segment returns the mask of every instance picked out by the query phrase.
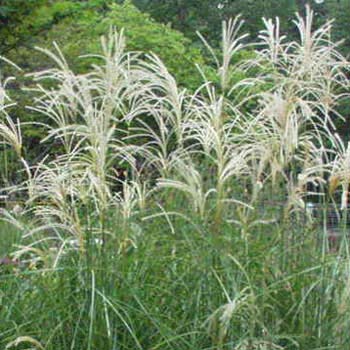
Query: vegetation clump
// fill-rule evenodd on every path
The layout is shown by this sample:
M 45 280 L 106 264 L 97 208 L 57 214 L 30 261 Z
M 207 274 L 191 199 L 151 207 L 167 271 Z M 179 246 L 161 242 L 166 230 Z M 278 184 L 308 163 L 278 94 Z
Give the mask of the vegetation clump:
M 6 80 L 0 87 L 0 133 L 4 146 L 13 148 L 21 166 L 24 180 L 6 188 L 6 196 L 16 195 L 23 199 L 22 208 L 2 208 L 3 229 L 15 242 L 11 258 L 19 263 L 0 271 L 1 289 L 0 344 L 8 349 L 24 344 L 36 349 L 233 349 L 237 350 L 260 349 L 348 349 L 350 341 L 347 331 L 349 323 L 349 248 L 346 230 L 346 216 L 349 179 L 349 151 L 336 132 L 337 104 L 349 96 L 348 63 L 330 40 L 331 22 L 313 30 L 313 12 L 307 7 L 306 17 L 297 16 L 295 20 L 300 39 L 289 41 L 280 32 L 279 20 L 267 19 L 251 54 L 234 58 L 247 48 L 246 35 L 240 33 L 244 22 L 238 17 L 223 23 L 221 53 L 213 49 L 205 38 L 200 36 L 215 64 L 215 73 L 197 66 L 203 81 L 194 91 L 180 86 L 156 54 L 127 51 L 124 33 L 113 28 L 101 40 L 101 53 L 83 56 L 92 66 L 87 72 L 75 72 L 56 43 L 54 51 L 38 49 L 56 64 L 31 74 L 33 99 L 27 111 L 46 117 L 40 124 L 47 132 L 42 141 L 56 148 L 33 162 L 25 158 L 20 122 L 11 118 L 12 101 L 6 92 Z M 310 197 L 325 208 L 335 205 L 345 224 L 338 249 L 334 252 L 329 246 L 326 215 L 323 228 L 309 209 Z M 342 193 L 341 204 L 334 195 L 340 185 Z

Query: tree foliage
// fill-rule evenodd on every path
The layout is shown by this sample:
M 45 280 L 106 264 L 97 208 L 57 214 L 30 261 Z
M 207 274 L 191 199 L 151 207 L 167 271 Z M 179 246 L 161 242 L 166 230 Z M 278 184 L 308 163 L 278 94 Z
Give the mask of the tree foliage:
M 31 17 L 36 7 L 43 5 L 45 1 L 43 0 L 2 0 L 0 3 L 0 52 L 3 54 L 8 51 L 15 47 L 18 43 L 26 39 L 23 35 L 22 26 L 24 21 L 27 17 Z
M 335 27 L 334 34 L 336 39 L 345 38 L 345 42 L 343 48 L 346 52 L 350 52 L 350 27 L 348 24 L 348 19 L 350 15 L 350 8 L 348 0 L 326 0 L 319 4 L 312 0 L 248 0 L 246 1 L 234 0 L 160 0 L 156 1 L 150 0 L 134 0 L 134 3 L 141 9 L 148 12 L 157 20 L 161 22 L 170 23 L 175 28 L 180 30 L 193 39 L 195 39 L 195 32 L 198 30 L 214 39 L 219 39 L 221 30 L 221 20 L 229 18 L 241 13 L 246 22 L 245 30 L 250 32 L 251 37 L 255 37 L 262 25 L 261 17 L 271 18 L 280 17 L 282 31 L 296 34 L 293 24 L 293 20 L 295 12 L 304 13 L 306 4 L 309 4 L 315 10 L 316 24 L 320 25 L 328 19 L 335 18 Z
M 199 50 L 191 46 L 191 42 L 180 33 L 165 25 L 157 23 L 146 14 L 139 10 L 128 1 L 123 4 L 118 4 L 99 0 L 86 2 L 70 0 L 48 2 L 38 7 L 22 20 L 19 30 L 22 38 L 28 38 L 24 41 L 18 42 L 17 46 L 6 55 L 27 71 L 36 68 L 45 67 L 47 63 L 46 57 L 32 49 L 36 46 L 43 47 L 52 47 L 52 43 L 56 42 L 66 57 L 75 57 L 90 52 L 97 52 L 101 35 L 106 34 L 111 26 L 121 29 L 125 29 L 128 49 L 132 51 L 153 52 L 165 61 L 171 72 L 185 85 L 190 86 L 196 74 L 195 64 L 204 62 Z M 84 67 L 79 59 L 72 59 L 72 68 L 84 71 Z

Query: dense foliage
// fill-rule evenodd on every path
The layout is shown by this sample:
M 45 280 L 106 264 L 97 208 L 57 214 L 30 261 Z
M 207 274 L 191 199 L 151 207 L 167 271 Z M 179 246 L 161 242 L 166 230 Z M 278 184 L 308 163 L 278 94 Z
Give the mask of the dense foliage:
M 31 49 L 20 45 L 8 57 L 26 64 L 34 72 L 23 78 L 19 67 L 6 58 L 0 58 L 6 69 L 0 85 L 0 145 L 19 170 L 14 182 L 8 171 L 3 174 L 7 186 L 0 192 L 6 199 L 1 209 L 0 282 L 0 347 L 5 349 L 66 350 L 160 349 L 165 350 L 295 350 L 349 350 L 350 250 L 348 235 L 348 216 L 350 176 L 350 146 L 339 137 L 337 126 L 343 123 L 341 103 L 350 99 L 349 63 L 332 39 L 330 21 L 315 27 L 316 14 L 307 6 L 305 16 L 296 15 L 294 30 L 286 38 L 279 19 L 264 21 L 255 43 L 248 42 L 240 16 L 223 22 L 220 45 L 200 35 L 207 61 L 181 33 L 156 23 L 129 3 L 105 5 L 104 1 L 53 1 L 33 10 L 45 31 L 33 41 L 44 45 L 54 39 L 59 43 L 44 47 L 31 57 Z M 39 143 L 35 148 L 23 135 L 40 127 Z M 192 72 L 183 57 L 198 63 L 198 77 L 188 76 L 183 72 Z M 16 84 L 26 85 L 25 102 L 15 89 Z M 153 52 L 154 38 L 163 45 L 156 56 Z M 21 31 L 30 24 L 21 18 Z M 5 158 L 2 165 L 8 168 L 9 158 Z M 44 147 L 42 153 L 34 154 L 40 146 Z M 78 59 L 83 47 L 87 54 Z M 8 76 L 11 71 L 19 78 Z
M 104 34 L 113 26 L 120 30 L 124 28 L 128 41 L 128 50 L 138 50 L 144 52 L 154 52 L 164 60 L 172 73 L 185 85 L 191 86 L 196 80 L 195 63 L 202 64 L 203 60 L 198 49 L 191 47 L 191 42 L 180 33 L 164 25 L 155 22 L 146 14 L 140 12 L 129 2 L 120 5 L 102 1 L 81 2 L 77 1 L 52 1 L 37 7 L 31 11 L 29 15 L 23 18 L 15 34 L 18 38 L 17 45 L 9 51 L 5 47 L 1 48 L 2 54 L 16 61 L 17 65 L 29 72 L 36 67 L 47 67 L 47 63 L 40 54 L 35 52 L 34 47 L 52 47 L 52 43 L 56 42 L 60 45 L 62 52 L 74 60 L 71 66 L 82 70 L 81 63 L 77 56 L 98 51 L 100 36 Z M 10 40 L 6 32 L 1 35 Z
M 261 27 L 263 17 L 268 18 L 280 17 L 282 31 L 297 35 L 292 23 L 295 12 L 303 12 L 307 3 L 313 7 L 318 25 L 322 24 L 328 19 L 335 18 L 335 29 L 333 33 L 336 39 L 346 39 L 342 49 L 347 53 L 350 54 L 350 29 L 348 22 L 350 8 L 348 0 L 325 0 L 320 3 L 313 0 L 258 0 L 250 1 L 228 0 L 160 0 L 156 1 L 150 0 L 134 0 L 134 3 L 140 8 L 152 14 L 153 17 L 162 22 L 169 23 L 177 29 L 183 32 L 188 36 L 195 40 L 195 30 L 199 30 L 212 38 L 219 41 L 221 30 L 221 21 L 241 13 L 246 22 L 246 30 L 250 32 L 252 38 L 256 37 Z

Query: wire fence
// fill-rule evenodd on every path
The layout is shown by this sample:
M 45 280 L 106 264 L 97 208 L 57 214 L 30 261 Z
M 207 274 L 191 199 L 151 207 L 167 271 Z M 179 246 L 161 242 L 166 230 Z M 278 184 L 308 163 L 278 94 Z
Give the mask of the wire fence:
M 345 210 L 340 208 L 340 207 L 330 203 L 320 203 L 306 202 L 304 209 L 298 211 L 299 220 L 306 222 L 308 220 L 331 229 L 342 229 L 347 226 L 350 229 L 350 205 Z M 271 212 L 275 214 L 279 212 L 283 213 L 285 208 L 286 203 L 281 201 L 264 201 L 256 208 L 261 217 L 268 217 Z M 5 195 L 0 195 L 0 207 L 11 209 L 17 206 L 25 207 L 28 201 L 24 198 L 11 198 Z M 51 203 L 40 202 L 36 202 L 36 204 L 45 205 L 45 204 L 49 205 Z

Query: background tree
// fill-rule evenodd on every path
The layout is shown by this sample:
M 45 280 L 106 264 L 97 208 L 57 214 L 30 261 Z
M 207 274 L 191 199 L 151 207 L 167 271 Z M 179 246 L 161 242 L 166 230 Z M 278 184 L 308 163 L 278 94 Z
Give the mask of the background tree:
M 335 38 L 345 38 L 345 42 L 342 49 L 350 53 L 350 27 L 347 22 L 350 15 L 350 4 L 348 0 L 325 0 L 321 3 L 311 0 L 255 0 L 251 1 L 229 0 L 143 0 L 133 0 L 134 4 L 142 10 L 150 13 L 152 17 L 161 22 L 171 24 L 171 26 L 181 31 L 187 36 L 196 40 L 196 29 L 213 39 L 219 39 L 221 30 L 221 21 L 226 18 L 233 17 L 240 13 L 247 23 L 245 29 L 250 32 L 251 37 L 255 37 L 261 28 L 261 17 L 273 18 L 277 16 L 280 17 L 281 27 L 284 32 L 292 33 L 296 33 L 292 21 L 295 17 L 295 12 L 305 13 L 305 4 L 312 6 L 315 10 L 316 21 L 317 25 L 324 23 L 324 21 L 331 18 L 335 19 L 334 31 Z
M 4 55 L 20 43 L 23 43 L 34 33 L 23 31 L 22 27 L 27 18 L 32 16 L 34 10 L 48 1 L 45 0 L 2 0 L 0 3 L 0 53 Z
M 339 40 L 344 40 L 342 47 L 344 52 L 348 55 L 350 54 L 350 27 L 348 22 L 350 17 L 350 2 L 347 0 L 327 0 L 324 2 L 324 6 L 329 14 L 329 17 L 335 19 L 333 34 L 334 34 L 334 39 Z

